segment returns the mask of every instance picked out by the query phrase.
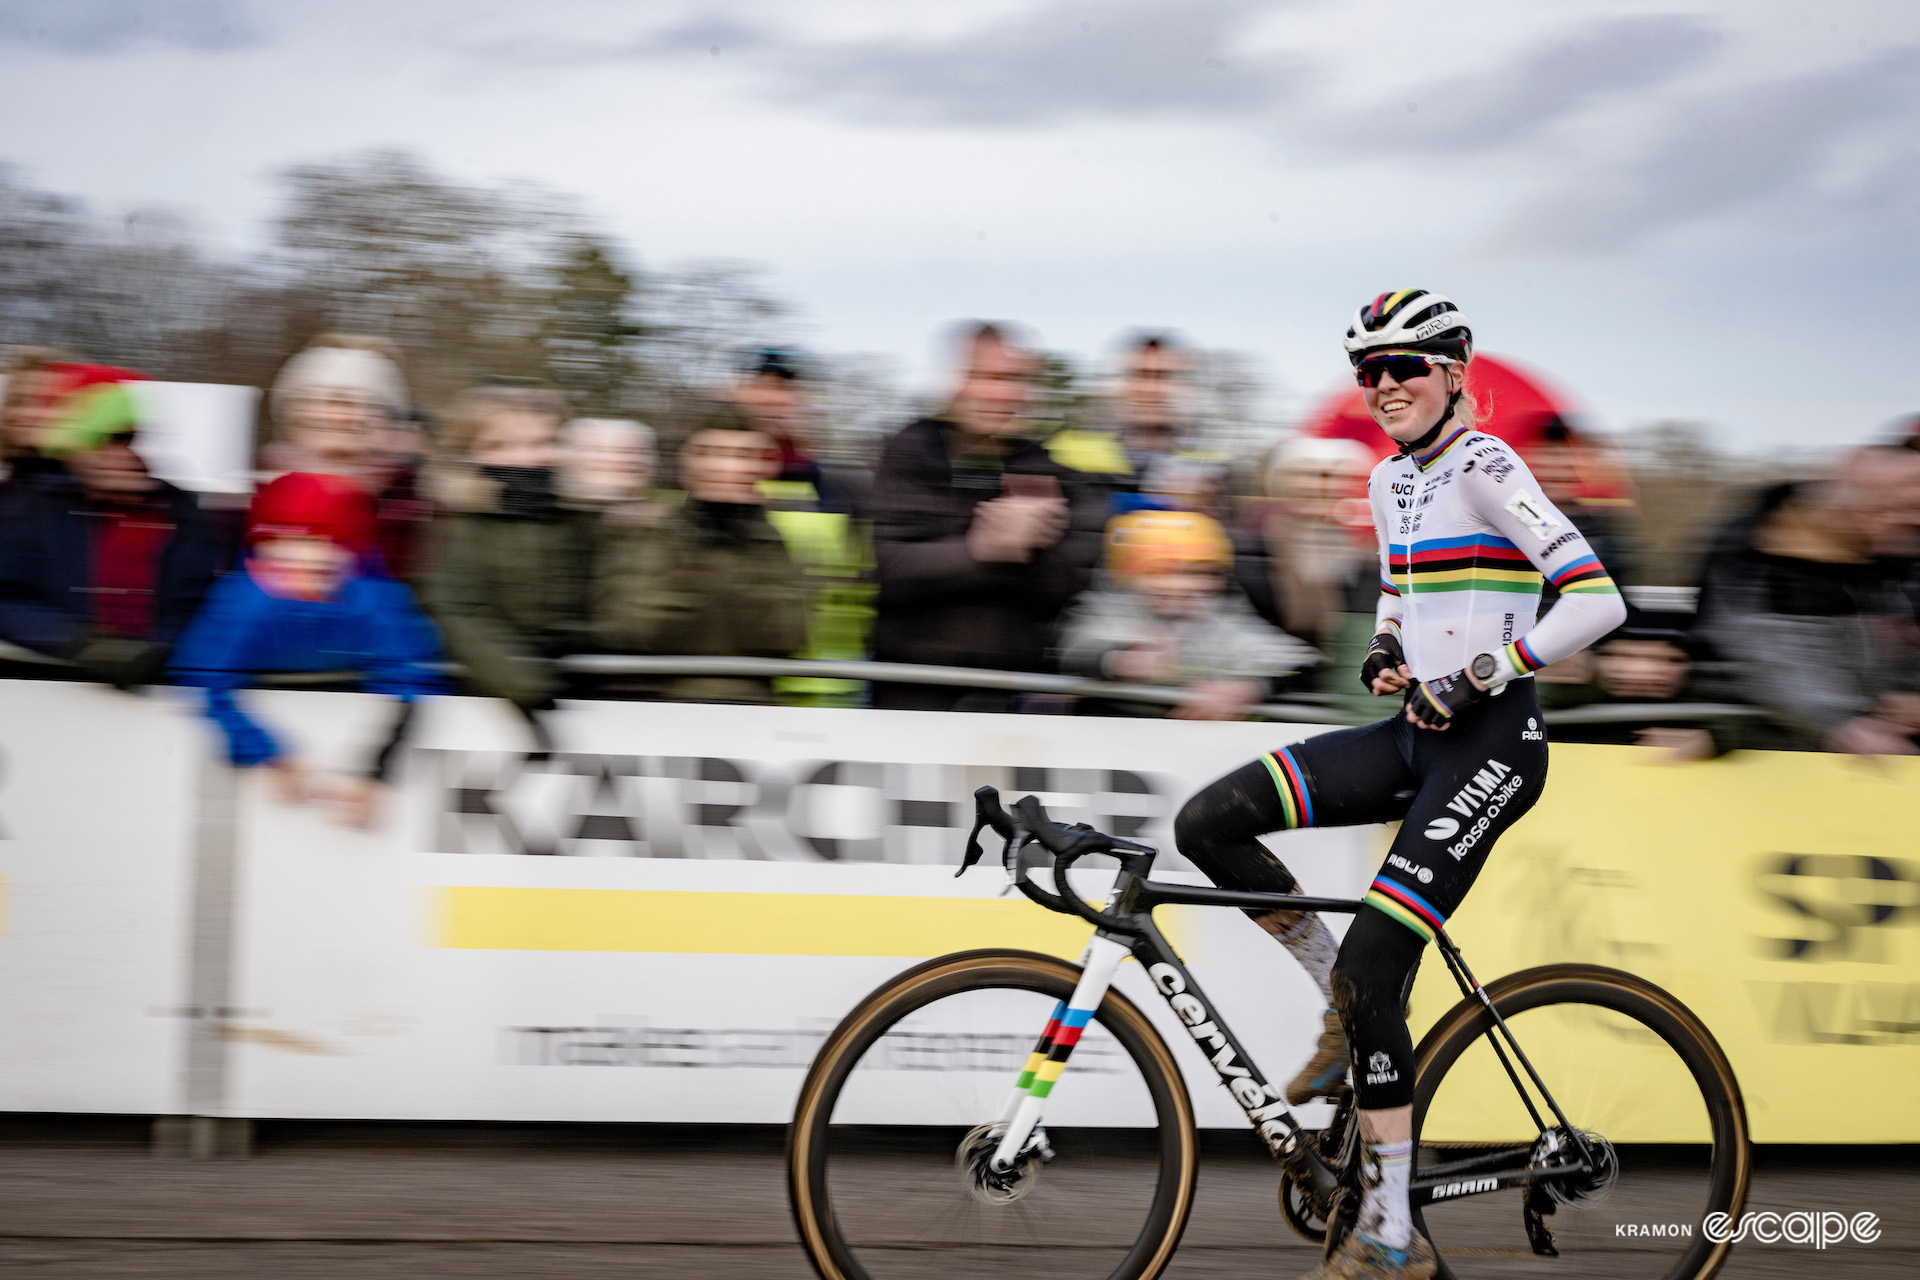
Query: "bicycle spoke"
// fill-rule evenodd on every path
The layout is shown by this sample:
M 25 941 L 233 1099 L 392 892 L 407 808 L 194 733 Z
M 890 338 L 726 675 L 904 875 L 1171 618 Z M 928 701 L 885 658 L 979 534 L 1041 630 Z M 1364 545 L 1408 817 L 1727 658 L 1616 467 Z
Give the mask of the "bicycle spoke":
M 1035 1037 L 1057 1003 L 1053 995 L 1030 991 L 976 988 L 929 1001 L 872 1038 L 840 1087 L 825 1135 L 825 1184 L 843 1246 L 871 1280 L 1035 1274 L 1095 1280 L 1119 1269 L 1150 1219 L 1161 1192 L 1161 1120 L 1147 1084 L 1129 1051 L 1098 1021 L 1090 1024 L 1048 1100 L 1044 1131 L 1054 1158 L 1030 1156 L 1011 1192 L 997 1204 L 974 1183 L 971 1165 L 957 1158 L 973 1131 L 998 1120 Z
M 1509 1028 L 1572 1125 L 1582 1132 L 1605 1172 L 1483 1192 L 1477 1183 L 1491 1171 L 1435 1172 L 1525 1139 L 1533 1124 L 1483 1036 L 1423 1074 L 1416 1181 L 1434 1181 L 1436 1198 L 1420 1216 L 1451 1274 L 1463 1280 L 1486 1276 L 1619 1277 L 1691 1276 L 1703 1253 L 1702 1220 L 1725 1192 L 1730 1151 L 1716 1145 L 1715 1097 L 1704 1091 L 1685 1057 L 1647 1023 L 1660 1021 L 1658 1007 L 1634 1012 L 1571 997 L 1503 1013 Z M 1533 1145 L 1533 1167 L 1562 1165 L 1578 1158 L 1567 1134 L 1555 1130 Z M 1536 1252 L 1526 1213 L 1531 1196 L 1558 1256 Z

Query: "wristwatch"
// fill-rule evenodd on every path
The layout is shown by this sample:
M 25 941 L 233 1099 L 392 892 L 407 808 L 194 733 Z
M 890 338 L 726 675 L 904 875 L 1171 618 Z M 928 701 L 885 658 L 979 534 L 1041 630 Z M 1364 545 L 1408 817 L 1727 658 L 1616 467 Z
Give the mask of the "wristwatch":
M 1492 653 L 1483 653 L 1474 658 L 1469 667 L 1473 677 L 1483 685 L 1490 685 L 1497 670 L 1497 661 Z

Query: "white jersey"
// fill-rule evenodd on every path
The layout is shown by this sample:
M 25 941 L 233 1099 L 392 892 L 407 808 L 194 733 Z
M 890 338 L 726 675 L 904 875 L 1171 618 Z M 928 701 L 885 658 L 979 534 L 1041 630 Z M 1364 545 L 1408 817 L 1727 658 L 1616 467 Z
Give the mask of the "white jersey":
M 1541 492 L 1523 461 L 1499 438 L 1461 427 L 1416 455 L 1391 457 L 1377 465 L 1369 478 L 1369 495 L 1379 544 L 1382 594 L 1377 613 L 1378 629 L 1398 634 L 1414 679 L 1429 680 L 1461 670 L 1482 652 L 1501 657 L 1494 683 L 1518 677 L 1578 652 L 1622 623 L 1626 613 L 1618 589 L 1584 538 Z M 1554 582 L 1561 596 L 1545 618 L 1537 618 L 1543 580 Z

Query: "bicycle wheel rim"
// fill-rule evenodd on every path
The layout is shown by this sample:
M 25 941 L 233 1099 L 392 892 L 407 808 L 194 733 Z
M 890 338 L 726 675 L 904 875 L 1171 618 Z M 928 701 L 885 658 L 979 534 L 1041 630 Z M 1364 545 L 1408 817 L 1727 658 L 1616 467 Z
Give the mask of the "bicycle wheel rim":
M 1709 1033 L 1669 994 L 1628 974 L 1569 965 L 1556 974 L 1516 975 L 1488 988 L 1497 1008 L 1573 1127 L 1601 1135 L 1617 1166 L 1611 1185 L 1559 1183 L 1533 1198 L 1559 1256 L 1540 1256 L 1526 1230 L 1523 1188 L 1473 1195 L 1473 1173 L 1444 1183 L 1457 1194 L 1416 1209 L 1415 1220 L 1441 1254 L 1441 1274 L 1463 1280 L 1492 1276 L 1625 1277 L 1683 1280 L 1713 1274 L 1726 1255 L 1726 1246 L 1707 1236 L 1704 1221 L 1713 1212 L 1737 1213 L 1745 1194 L 1748 1154 L 1744 1109 L 1730 1067 Z M 1423 1043 L 1415 1106 L 1415 1183 L 1432 1178 L 1436 1165 L 1523 1144 L 1536 1129 L 1488 1042 L 1492 1018 L 1476 1004 L 1460 1006 L 1445 1033 Z M 1560 1127 L 1535 1093 L 1536 1104 L 1550 1129 Z
M 970 1194 L 955 1155 L 969 1127 L 997 1119 L 1023 1060 L 1052 1007 L 1071 993 L 1078 970 L 1050 957 L 1016 953 L 976 953 L 928 963 L 869 997 L 829 1038 L 801 1094 L 789 1156 L 795 1211 L 809 1255 L 827 1280 L 898 1280 L 1014 1274 L 1131 1278 L 1156 1276 L 1170 1258 L 1191 1205 L 1197 1152 L 1190 1104 L 1170 1054 L 1137 1008 L 1114 992 L 1103 1002 L 1049 1104 L 1046 1128 L 1056 1154 L 1017 1203 L 985 1206 Z M 1116 1062 L 1123 1086 L 1131 1081 L 1151 1123 L 1111 1126 L 1080 1125 L 1097 1093 L 1112 1096 Z M 962 1052 L 973 1069 L 897 1071 L 903 1036 L 909 1056 Z M 959 1027 L 952 1011 L 964 1007 L 989 1021 Z M 930 1113 L 933 1123 L 905 1123 Z

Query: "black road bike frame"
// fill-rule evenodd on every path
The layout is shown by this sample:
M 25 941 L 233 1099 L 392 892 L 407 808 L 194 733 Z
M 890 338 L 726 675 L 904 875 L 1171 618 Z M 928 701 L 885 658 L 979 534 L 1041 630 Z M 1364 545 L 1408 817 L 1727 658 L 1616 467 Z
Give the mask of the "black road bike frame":
M 1002 859 L 1014 888 L 1047 909 L 1084 918 L 1096 928 L 1095 937 L 1123 946 L 1138 962 L 1274 1156 L 1317 1204 L 1332 1205 L 1357 1169 L 1358 1125 L 1350 1123 L 1336 1161 L 1328 1160 L 1230 1028 L 1153 920 L 1152 911 L 1164 905 L 1355 914 L 1365 905 L 1358 900 L 1180 885 L 1149 879 L 1155 848 L 1099 833 L 1081 823 L 1067 827 L 1050 821 L 1035 796 L 1023 798 L 1008 815 L 992 786 L 976 790 L 976 818 L 959 875 L 980 858 L 979 834 L 988 827 L 1005 837 Z M 1565 1140 L 1561 1153 L 1547 1163 L 1534 1163 L 1537 1141 L 1420 1169 L 1409 1187 L 1413 1207 L 1594 1174 L 1599 1166 L 1585 1134 L 1569 1121 L 1444 928 L 1435 930 L 1435 942 L 1464 998 L 1479 1002 L 1493 1020 L 1486 1037 L 1541 1136 L 1554 1132 L 1526 1085 L 1537 1091 Z M 1108 856 L 1120 863 L 1105 910 L 1097 909 L 1069 890 L 1067 871 L 1087 856 Z M 1032 882 L 1027 873 L 1051 867 L 1054 892 Z M 1009 1145 L 1020 1146 L 1026 1135 L 1018 1133 Z

